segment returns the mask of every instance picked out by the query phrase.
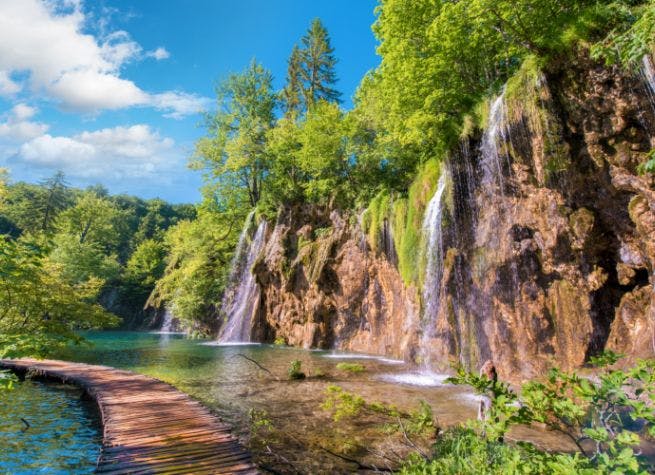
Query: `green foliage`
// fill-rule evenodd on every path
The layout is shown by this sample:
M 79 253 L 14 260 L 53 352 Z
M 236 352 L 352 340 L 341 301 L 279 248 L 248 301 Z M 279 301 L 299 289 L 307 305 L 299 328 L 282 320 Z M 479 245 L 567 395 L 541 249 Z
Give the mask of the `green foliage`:
M 24 239 L 13 241 L 1 236 L 0 241 L 0 357 L 14 357 L 23 355 L 44 356 L 54 349 L 71 341 L 81 341 L 75 332 L 80 329 L 100 328 L 118 323 L 116 317 L 106 312 L 94 302 L 103 282 L 93 277 L 84 282 L 70 283 L 62 274 L 62 266 L 51 261 L 47 256 L 47 250 L 34 240 Z
M 206 127 L 209 135 L 197 142 L 195 156 L 191 164 L 195 169 L 205 169 L 207 179 L 220 185 L 221 194 L 232 195 L 235 200 L 246 203 L 251 207 L 256 206 L 262 194 L 264 177 L 268 168 L 268 159 L 266 151 L 266 134 L 273 126 L 275 117 L 274 113 L 277 103 L 277 95 L 272 88 L 272 74 L 254 61 L 240 74 L 232 74 L 217 87 L 218 110 L 215 114 L 206 116 Z
M 383 190 L 376 195 L 370 203 L 364 215 L 363 225 L 367 235 L 369 245 L 374 252 L 380 251 L 380 232 L 382 231 L 385 220 L 389 219 L 391 208 L 392 200 L 387 190 Z
M 93 277 L 106 282 L 112 281 L 119 277 L 120 266 L 115 255 L 111 254 L 106 254 L 100 245 L 91 241 L 80 242 L 78 237 L 70 234 L 59 234 L 53 238 L 54 247 L 50 256 L 53 262 L 59 264 L 62 269 L 62 276 L 68 281 L 74 283 L 86 281 Z
M 299 360 L 294 360 L 290 362 L 289 367 L 287 371 L 289 379 L 294 380 L 298 380 L 303 379 L 307 376 L 302 372 L 301 368 L 302 362 Z
M 401 473 L 478 473 L 489 474 L 512 473 L 540 474 L 615 473 L 646 473 L 653 468 L 641 454 L 638 447 L 644 434 L 655 437 L 655 361 L 640 361 L 628 370 L 610 369 L 620 356 L 613 353 L 606 353 L 593 359 L 592 363 L 598 367 L 597 380 L 553 369 L 545 381 L 535 381 L 524 384 L 519 395 L 506 384 L 469 373 L 460 368 L 456 377 L 450 379 L 452 383 L 470 385 L 479 393 L 487 396 L 491 402 L 488 412 L 482 420 L 468 423 L 466 428 L 460 427 L 448 430 L 437 439 L 432 460 L 411 460 Z M 525 442 L 510 446 L 503 442 L 509 429 L 517 425 L 528 425 L 538 423 L 569 438 L 579 449 L 578 453 L 568 454 L 548 453 L 537 450 L 532 444 Z
M 334 421 L 353 420 L 364 417 L 373 417 L 379 421 L 381 429 L 386 433 L 399 433 L 426 438 L 432 438 L 437 430 L 431 406 L 424 401 L 419 401 L 419 407 L 409 413 L 401 411 L 393 405 L 389 405 L 379 402 L 369 402 L 359 395 L 344 390 L 340 387 L 335 385 L 329 385 L 326 391 L 326 396 L 321 406 L 322 409 L 330 412 Z
M 14 385 L 18 380 L 14 373 L 10 371 L 6 370 L 2 370 L 0 373 L 0 392 L 13 389 Z
M 216 317 L 215 310 L 220 304 L 229 269 L 242 218 L 228 213 L 221 213 L 208 206 L 200 207 L 197 219 L 190 221 L 182 221 L 170 228 L 165 237 L 165 245 L 168 250 L 167 265 L 164 275 L 157 283 L 150 301 L 152 305 L 159 306 L 167 302 L 176 316 L 190 327 L 196 324 L 211 326 Z
M 279 346 L 284 346 L 286 345 L 286 341 L 284 337 L 280 336 L 277 336 L 274 341 L 274 345 Z
M 326 390 L 326 397 L 320 408 L 324 410 L 332 412 L 333 421 L 337 422 L 344 418 L 350 418 L 359 415 L 361 410 L 365 408 L 366 404 L 365 400 L 361 396 L 344 391 L 341 387 L 334 385 L 329 385 Z
M 645 162 L 639 165 L 638 170 L 639 173 L 642 174 L 648 173 L 655 174 L 655 148 L 649 152 L 649 153 Z
M 342 362 L 335 365 L 338 370 L 350 373 L 354 373 L 355 374 L 364 372 L 366 370 L 364 366 L 360 364 L 356 363 L 350 363 Z
M 639 67 L 645 54 L 652 54 L 655 47 L 655 3 L 651 0 L 646 2 L 632 2 L 637 5 L 632 8 L 625 2 L 609 2 L 605 9 L 613 11 L 614 21 L 606 22 L 606 28 L 608 32 L 603 40 L 596 43 L 592 46 L 592 57 L 599 59 L 604 59 L 607 64 L 621 63 L 625 66 L 633 68 Z
M 597 41 L 612 27 L 624 32 L 647 7 L 640 7 L 644 2 L 625 0 L 598 2 L 590 0 L 475 0 L 463 2 L 440 0 L 383 0 L 377 10 L 378 17 L 373 29 L 380 42 L 378 53 L 382 58 L 380 66 L 363 79 L 356 96 L 356 116 L 369 119 L 361 123 L 374 129 L 368 149 L 398 170 L 406 171 L 405 187 L 411 179 L 411 172 L 428 159 L 445 156 L 454 147 L 461 136 L 470 133 L 472 119 L 479 115 L 475 109 L 518 70 L 526 58 L 533 57 L 546 61 L 558 56 L 566 56 L 576 45 Z M 653 21 L 643 14 L 627 37 L 651 37 Z

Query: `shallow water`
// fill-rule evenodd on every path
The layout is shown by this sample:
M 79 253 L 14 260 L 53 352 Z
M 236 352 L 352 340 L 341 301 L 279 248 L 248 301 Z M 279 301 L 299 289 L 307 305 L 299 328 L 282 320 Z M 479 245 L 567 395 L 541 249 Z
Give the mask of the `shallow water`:
M 355 441 L 380 448 L 389 443 L 387 435 L 379 434 L 379 421 L 334 422 L 330 414 L 320 407 L 328 385 L 336 385 L 362 396 L 369 402 L 377 401 L 397 406 L 400 410 L 412 411 L 422 399 L 430 404 L 440 425 L 454 424 L 476 416 L 477 399 L 466 388 L 445 384 L 443 375 L 417 373 L 416 367 L 394 360 L 335 352 L 313 351 L 269 345 L 219 346 L 206 341 L 189 339 L 181 335 L 128 332 L 95 332 L 84 335 L 94 344 L 91 348 L 77 347 L 63 352 L 58 358 L 128 369 L 164 380 L 201 401 L 234 426 L 236 432 L 250 447 L 259 463 L 275 467 L 277 471 L 312 473 L 345 473 L 353 471 L 353 466 L 329 454 L 325 449 Z M 249 413 L 270 421 L 274 430 L 262 440 L 249 440 L 251 419 Z M 301 360 L 303 371 L 310 377 L 300 381 L 288 381 L 287 370 L 292 360 Z M 336 365 L 343 360 L 358 362 L 366 368 L 363 373 L 353 374 L 336 369 Z M 246 358 L 254 359 L 265 371 Z M 273 456 L 268 453 L 269 446 L 277 455 Z M 321 373 L 323 377 L 311 377 Z
M 8 391 L 0 391 L 0 473 L 17 474 L 84 474 L 93 473 L 100 450 L 102 438 L 101 427 L 94 402 L 81 400 L 82 390 L 68 385 L 46 383 L 29 380 L 15 384 L 14 390 Z M 21 417 L 28 421 L 29 427 L 22 422 Z

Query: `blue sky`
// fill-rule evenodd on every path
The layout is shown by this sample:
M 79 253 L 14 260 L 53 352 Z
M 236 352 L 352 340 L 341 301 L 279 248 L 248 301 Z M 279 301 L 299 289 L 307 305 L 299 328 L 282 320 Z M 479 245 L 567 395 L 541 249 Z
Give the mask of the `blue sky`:
M 375 53 L 376 41 L 371 31 L 376 0 L 245 0 L 141 1 L 21 0 L 0 0 L 0 167 L 9 167 L 12 180 L 39 181 L 62 168 L 71 184 L 81 186 L 102 183 L 113 193 L 130 193 L 146 198 L 159 197 L 175 202 L 191 202 L 199 200 L 200 175 L 185 168 L 195 140 L 203 134 L 201 110 L 213 109 L 214 87 L 221 78 L 243 69 L 253 56 L 273 72 L 278 89 L 284 84 L 287 57 L 314 17 L 320 17 L 328 29 L 339 61 L 337 70 L 345 108 L 351 107 L 351 98 L 362 76 L 380 62 Z

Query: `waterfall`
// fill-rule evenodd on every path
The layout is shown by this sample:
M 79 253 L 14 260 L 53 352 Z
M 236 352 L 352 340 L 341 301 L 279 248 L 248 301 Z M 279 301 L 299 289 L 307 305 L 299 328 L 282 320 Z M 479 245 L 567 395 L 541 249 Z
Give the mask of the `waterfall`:
M 245 342 L 250 341 L 250 329 L 252 316 L 259 297 L 259 287 L 252 272 L 252 268 L 264 245 L 267 226 L 266 220 L 260 223 L 252 239 L 248 239 L 249 231 L 253 217 L 252 212 L 248 217 L 238 243 L 221 309 L 221 313 L 225 318 L 225 322 L 220 334 L 219 341 L 224 342 Z
M 647 54 L 643 56 L 642 62 L 642 66 L 641 71 L 644 78 L 649 87 L 649 96 L 655 107 L 655 66 L 653 65 L 653 61 L 650 55 Z
M 444 197 L 447 184 L 447 172 L 443 170 L 438 181 L 437 188 L 427 207 L 424 217 L 422 229 L 425 241 L 425 271 L 422 294 L 423 300 L 422 333 L 421 346 L 422 358 L 427 359 L 427 349 L 430 339 L 434 337 L 437 314 L 439 309 L 441 284 L 443 269 L 443 249 L 442 218 L 444 206 Z
M 163 320 L 162 325 L 160 331 L 162 333 L 169 333 L 172 331 L 173 319 L 173 315 L 169 308 L 166 307 L 164 311 Z
M 494 187 L 498 189 L 501 195 L 505 195 L 505 182 L 503 172 L 504 164 L 508 161 L 508 157 L 500 151 L 500 144 L 507 142 L 507 116 L 504 92 L 493 101 L 489 114 L 488 124 L 482 138 L 480 148 L 481 158 L 480 165 L 482 169 L 482 174 L 481 185 L 489 192 L 493 192 Z

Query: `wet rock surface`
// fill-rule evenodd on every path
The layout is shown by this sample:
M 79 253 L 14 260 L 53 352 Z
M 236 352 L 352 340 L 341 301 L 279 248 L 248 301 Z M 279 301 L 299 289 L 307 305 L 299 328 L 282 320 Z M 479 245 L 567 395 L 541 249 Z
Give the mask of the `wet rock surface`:
M 415 359 L 421 343 L 435 366 L 448 366 L 454 360 L 475 368 L 488 359 L 493 360 L 501 378 L 515 381 L 543 374 L 553 364 L 569 370 L 581 366 L 592 355 L 606 348 L 635 357 L 654 356 L 655 308 L 653 273 L 655 266 L 655 190 L 651 175 L 640 175 L 637 170 L 655 144 L 655 112 L 641 78 L 592 62 L 583 51 L 577 60 L 556 63 L 542 76 L 534 105 L 506 98 L 505 110 L 498 113 L 495 136 L 483 131 L 467 140 L 450 161 L 452 205 L 445 213 L 442 283 L 434 333 L 427 339 L 421 335 L 421 291 L 405 286 L 397 270 L 390 232 L 384 232 L 381 250 L 373 253 L 354 216 L 315 207 L 298 207 L 282 210 L 253 269 L 262 291 L 252 330 L 253 338 L 260 341 L 285 340 L 288 344 L 306 347 L 336 348 Z M 496 167 L 489 169 L 491 143 Z

